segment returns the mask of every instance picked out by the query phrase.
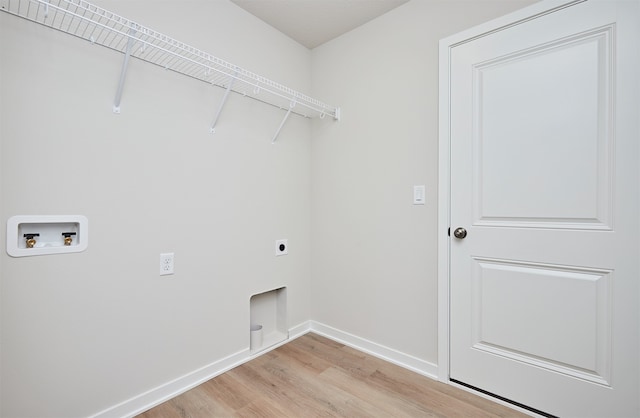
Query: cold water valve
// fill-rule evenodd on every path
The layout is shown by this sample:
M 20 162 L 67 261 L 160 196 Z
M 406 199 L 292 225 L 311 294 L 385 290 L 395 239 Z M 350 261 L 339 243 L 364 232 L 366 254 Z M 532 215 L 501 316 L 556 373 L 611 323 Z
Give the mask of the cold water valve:
M 76 236 L 76 232 L 63 232 L 62 235 L 64 238 L 64 240 L 63 241 L 65 246 L 69 246 L 71 245 L 73 241 L 72 236 Z

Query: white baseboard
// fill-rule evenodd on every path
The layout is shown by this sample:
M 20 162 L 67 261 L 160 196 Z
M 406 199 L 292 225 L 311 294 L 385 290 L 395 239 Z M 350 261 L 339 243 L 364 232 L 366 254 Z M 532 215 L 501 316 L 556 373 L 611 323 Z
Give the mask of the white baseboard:
M 90 418 L 112 418 L 133 417 L 192 388 L 245 362 L 250 359 L 249 348 L 247 348 L 222 359 L 148 391 L 94 415 Z
M 309 332 L 311 326 L 309 320 L 289 329 L 289 338 L 251 356 L 249 347 L 247 348 L 192 372 L 164 384 L 94 415 L 90 418 L 113 418 L 132 417 L 141 413 L 197 386 L 219 375 L 252 359 L 268 352 L 284 344 Z
M 311 331 L 311 322 L 313 321 L 306 321 L 294 327 L 292 327 L 289 331 L 289 341 L 297 338 Z
M 438 369 L 437 365 L 425 361 L 331 327 L 314 321 L 307 321 L 289 329 L 289 338 L 252 356 L 248 347 L 247 348 L 192 372 L 157 387 L 94 415 L 90 418 L 113 418 L 132 417 L 141 413 L 197 386 L 231 369 L 272 350 L 309 332 L 313 332 L 377 357 L 425 376 L 436 379 Z
M 311 332 L 321 335 L 356 349 L 407 369 L 427 377 L 438 380 L 438 368 L 437 364 L 431 363 L 382 345 L 356 336 L 315 321 L 311 321 Z

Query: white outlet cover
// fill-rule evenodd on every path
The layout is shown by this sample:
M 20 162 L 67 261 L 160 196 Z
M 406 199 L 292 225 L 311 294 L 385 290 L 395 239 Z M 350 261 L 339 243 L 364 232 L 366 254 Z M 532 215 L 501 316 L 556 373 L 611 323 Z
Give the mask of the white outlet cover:
M 160 256 L 160 272 L 159 272 L 161 276 L 166 275 L 174 275 L 174 253 L 161 253 Z
M 287 255 L 288 253 L 288 240 L 286 239 L 275 240 L 275 255 L 278 256 Z

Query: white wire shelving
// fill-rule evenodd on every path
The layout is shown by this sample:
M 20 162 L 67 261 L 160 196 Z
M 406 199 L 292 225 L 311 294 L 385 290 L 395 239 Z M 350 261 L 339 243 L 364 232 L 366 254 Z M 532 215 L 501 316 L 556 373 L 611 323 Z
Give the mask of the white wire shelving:
M 272 141 L 275 141 L 282 127 L 291 113 L 310 118 L 328 116 L 336 120 L 340 120 L 340 109 L 322 102 L 276 82 L 247 70 L 109 11 L 82 0 L 0 0 L 0 10 L 83 39 L 92 43 L 106 47 L 124 54 L 122 70 L 114 102 L 114 113 L 120 113 L 120 105 L 129 58 L 133 57 L 175 72 L 225 89 L 225 93 L 210 128 L 211 132 L 215 132 L 215 126 L 229 94 L 233 92 L 285 110 L 286 114 Z

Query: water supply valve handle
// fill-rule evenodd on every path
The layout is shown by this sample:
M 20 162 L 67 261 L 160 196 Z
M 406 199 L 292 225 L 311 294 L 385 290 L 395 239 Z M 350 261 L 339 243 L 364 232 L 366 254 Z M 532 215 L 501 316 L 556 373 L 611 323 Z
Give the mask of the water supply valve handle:
M 72 236 L 76 235 L 76 232 L 63 232 L 62 235 L 64 238 L 64 245 L 66 246 L 70 246 L 72 242 Z
M 28 248 L 32 248 L 34 247 L 36 243 L 36 239 L 34 237 L 40 236 L 40 234 L 38 233 L 27 233 L 22 236 L 26 239 L 26 247 Z

